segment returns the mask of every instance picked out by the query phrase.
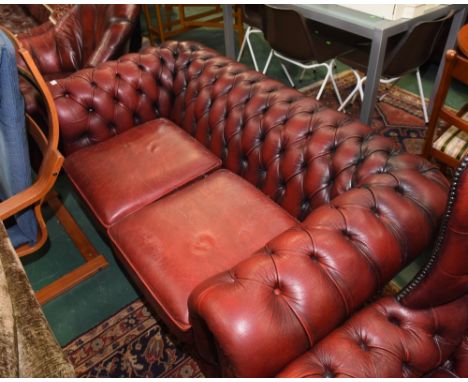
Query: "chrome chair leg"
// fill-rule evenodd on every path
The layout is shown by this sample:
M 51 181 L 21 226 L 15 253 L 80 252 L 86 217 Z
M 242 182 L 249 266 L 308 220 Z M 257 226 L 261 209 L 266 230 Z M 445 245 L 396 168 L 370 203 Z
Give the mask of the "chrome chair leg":
M 258 71 L 259 71 L 259 68 L 256 59 L 255 55 L 250 39 L 250 34 L 254 33 L 251 31 L 248 36 L 247 41 L 247 43 L 251 56 L 254 66 L 255 70 Z
M 343 103 L 338 87 L 334 78 L 333 71 L 334 68 L 336 68 L 335 61 L 335 59 L 332 59 L 328 65 L 328 71 L 329 69 L 332 85 L 333 87 L 340 106 Z
M 425 123 L 427 124 L 429 121 L 426 105 L 424 94 L 421 77 L 419 69 L 419 67 L 416 71 L 417 84 L 418 84 L 419 91 L 423 113 Z
M 307 69 L 303 68 L 301 74 L 299 78 L 299 80 L 303 80 L 304 76 L 306 72 L 306 70 Z
M 237 61 L 241 61 L 240 60 L 243 54 L 246 43 L 247 42 L 249 33 L 252 28 L 253 27 L 249 26 L 248 27 L 245 33 L 240 49 L 238 54 Z
M 282 68 L 284 73 L 288 79 L 288 80 L 293 88 L 294 86 L 295 88 L 295 84 L 293 80 L 292 79 L 291 74 L 290 76 L 289 72 L 284 64 L 284 63 L 281 62 L 280 64 Z
M 256 71 L 259 71 L 259 69 L 255 54 L 250 38 L 251 34 L 258 33 L 262 33 L 262 31 L 249 26 L 247 29 L 243 40 L 241 46 L 237 59 L 239 62 L 244 52 L 245 46 L 247 45 Z
M 263 68 L 262 74 L 266 74 L 267 71 L 271 62 L 273 55 L 273 49 L 271 49 L 265 65 L 264 70 Z
M 362 80 L 358 73 L 354 70 L 352 70 L 352 71 L 356 78 L 356 85 L 349 95 L 348 96 L 342 103 L 338 109 L 338 111 L 343 111 L 346 106 L 357 94 L 362 92 L 362 86 L 361 82 Z

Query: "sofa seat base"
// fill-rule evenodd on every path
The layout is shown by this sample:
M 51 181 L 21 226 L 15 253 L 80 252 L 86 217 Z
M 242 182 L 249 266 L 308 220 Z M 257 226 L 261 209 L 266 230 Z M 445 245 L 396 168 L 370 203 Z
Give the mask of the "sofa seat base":
M 187 301 L 192 290 L 203 281 L 220 272 L 225 271 L 249 256 L 278 234 L 297 224 L 296 220 L 252 185 L 236 175 L 226 170 L 220 170 L 144 208 L 110 227 L 109 236 L 119 256 L 159 315 L 181 339 L 188 342 L 192 340 L 191 336 Z
M 101 143 L 83 148 L 67 157 L 64 164 L 64 168 L 72 183 L 84 199 L 102 225 L 106 227 L 146 205 L 158 199 L 185 184 L 220 166 L 221 161 L 197 141 L 167 119 L 157 119 L 128 130 Z

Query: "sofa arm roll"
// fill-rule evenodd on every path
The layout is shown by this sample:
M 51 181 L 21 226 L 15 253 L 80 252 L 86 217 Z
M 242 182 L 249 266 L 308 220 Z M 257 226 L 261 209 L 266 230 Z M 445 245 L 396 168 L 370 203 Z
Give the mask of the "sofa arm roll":
M 311 347 L 367 301 L 431 242 L 443 211 L 447 193 L 446 184 L 438 182 L 411 169 L 401 169 L 391 174 L 379 174 L 369 177 L 365 185 L 352 189 L 313 211 L 302 225 L 287 231 L 272 240 L 261 250 L 229 271 L 207 280 L 195 289 L 189 301 L 189 306 L 198 354 L 205 363 L 217 368 L 222 375 L 244 377 L 272 377 L 288 363 Z
M 189 300 L 190 317 L 193 329 L 195 346 L 199 357 L 207 364 L 221 371 L 223 376 L 254 377 L 273 376 L 287 363 L 308 349 L 322 333 L 329 331 L 344 318 L 345 309 L 337 291 L 328 275 L 310 259 L 309 254 L 314 250 L 311 245 L 310 234 L 301 227 L 296 227 L 281 234 L 262 249 L 232 269 L 207 280 L 195 289 Z M 321 314 L 308 308 L 307 300 L 317 300 Z M 316 332 L 311 321 L 323 321 L 319 324 L 320 332 Z
M 361 304 L 372 296 L 393 275 L 400 269 L 403 257 L 396 238 L 383 224 L 379 223 L 370 210 L 356 207 L 353 212 L 363 225 L 373 226 L 373 232 L 364 233 L 360 240 L 369 242 L 369 247 L 364 248 L 349 238 L 344 228 L 341 212 L 338 208 L 324 206 L 313 213 L 312 219 L 320 223 L 314 226 L 309 219 L 305 225 L 288 230 L 271 241 L 261 250 L 229 271 L 208 280 L 197 287 L 191 295 L 189 306 L 198 355 L 206 363 L 219 370 L 223 376 L 252 377 L 271 377 L 281 370 L 285 365 L 307 350 L 342 322 Z M 374 233 L 381 241 L 372 239 Z

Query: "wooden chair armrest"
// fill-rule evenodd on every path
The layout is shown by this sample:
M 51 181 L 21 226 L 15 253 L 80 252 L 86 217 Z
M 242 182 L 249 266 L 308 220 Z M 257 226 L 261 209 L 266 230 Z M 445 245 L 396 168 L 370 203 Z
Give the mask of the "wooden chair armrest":
M 51 156 L 48 161 L 48 168 L 43 170 L 51 173 L 51 176 L 43 177 L 39 176 L 37 180 L 29 187 L 7 199 L 4 201 L 0 202 L 0 219 L 4 220 L 14 215 L 24 209 L 44 200 L 45 196 L 49 193 L 55 183 L 63 162 L 63 156 L 57 152 L 51 152 L 47 154 Z

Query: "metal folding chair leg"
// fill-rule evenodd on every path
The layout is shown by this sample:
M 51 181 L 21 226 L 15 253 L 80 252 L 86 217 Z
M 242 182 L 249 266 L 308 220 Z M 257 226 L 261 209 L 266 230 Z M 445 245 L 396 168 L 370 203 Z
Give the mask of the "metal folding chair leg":
M 328 65 L 328 69 L 330 73 L 331 82 L 336 95 L 340 106 L 343 102 L 337 85 L 335 79 L 334 80 L 333 70 L 335 67 L 335 59 L 332 59 Z
M 318 100 L 320 99 L 322 95 L 329 78 L 330 78 L 331 74 L 329 70 L 327 70 L 327 73 L 325 77 L 322 82 L 321 86 L 318 93 L 317 94 L 316 99 Z
M 281 62 L 280 65 L 281 66 L 283 71 L 286 76 L 292 87 L 295 87 L 295 84 L 285 65 Z
M 422 83 L 419 67 L 416 71 L 416 75 L 419 92 L 420 97 L 422 106 L 424 119 L 425 123 L 428 123 L 429 121 L 426 105 L 424 93 Z
M 267 71 L 271 62 L 273 55 L 273 49 L 271 49 L 269 55 L 265 64 L 265 66 L 262 72 L 264 74 L 266 74 Z
M 250 38 L 250 35 L 256 33 L 262 33 L 262 31 L 249 26 L 246 31 L 241 46 L 237 59 L 239 62 L 244 52 L 245 47 L 247 44 L 254 66 L 255 70 L 259 71 L 259 68 L 255 54 Z
M 249 33 L 252 28 L 252 27 L 249 26 L 246 31 L 238 54 L 237 61 L 241 61 L 240 60 L 243 54 L 244 50 L 248 37 Z
M 354 97 L 358 94 L 363 94 L 360 92 L 363 92 L 362 87 L 362 83 L 365 79 L 367 77 L 361 78 L 359 75 L 355 70 L 352 70 L 352 71 L 356 78 L 356 85 L 355 87 L 348 96 L 342 103 L 338 109 L 338 111 L 343 111 L 347 104 L 352 100 L 354 101 Z

